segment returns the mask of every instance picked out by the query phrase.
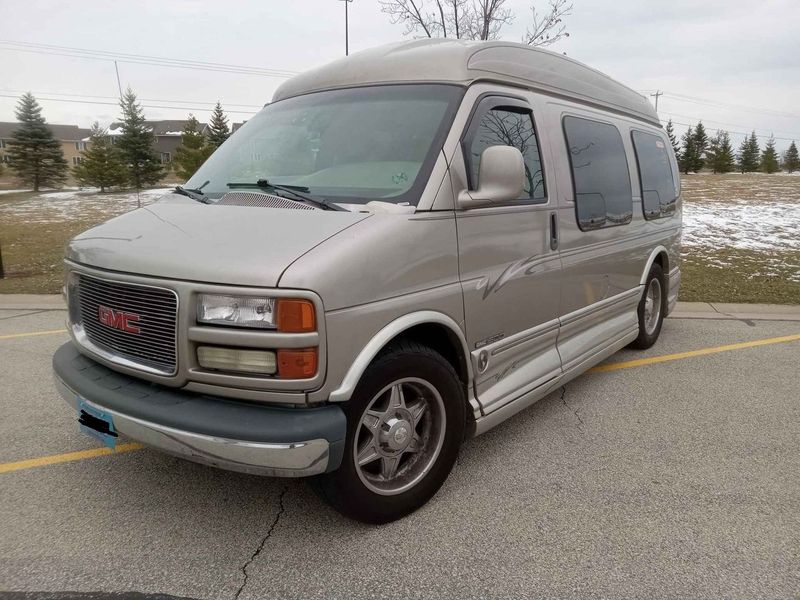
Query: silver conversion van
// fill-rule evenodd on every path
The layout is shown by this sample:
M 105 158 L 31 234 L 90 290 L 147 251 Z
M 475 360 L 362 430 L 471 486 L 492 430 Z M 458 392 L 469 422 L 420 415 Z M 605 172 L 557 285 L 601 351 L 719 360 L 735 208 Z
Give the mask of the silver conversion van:
M 449 474 L 464 439 L 487 431 L 625 346 L 651 347 L 678 295 L 681 218 L 678 171 L 671 145 L 649 103 L 636 92 L 565 56 L 512 43 L 429 40 L 399 43 L 356 54 L 291 79 L 278 89 L 272 102 L 231 137 L 186 184 L 154 204 L 116 218 L 71 240 L 66 253 L 69 342 L 53 356 L 57 387 L 78 416 L 80 427 L 112 447 L 122 435 L 187 459 L 227 469 L 283 477 L 311 476 L 317 491 L 343 514 L 371 523 L 387 522 L 412 512 L 433 496 Z

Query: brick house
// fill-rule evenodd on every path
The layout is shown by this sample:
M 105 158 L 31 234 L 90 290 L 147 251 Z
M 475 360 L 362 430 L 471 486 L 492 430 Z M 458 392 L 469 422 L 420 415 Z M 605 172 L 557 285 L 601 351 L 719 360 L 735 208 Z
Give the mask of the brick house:
M 81 158 L 81 151 L 85 149 L 90 134 L 90 130 L 73 125 L 49 124 L 46 125 L 52 132 L 54 136 L 60 143 L 65 158 L 71 167 L 78 164 Z M 8 149 L 8 143 L 12 140 L 13 132 L 21 125 L 17 122 L 0 122 L 0 162 L 7 163 L 8 161 L 7 153 Z
M 147 126 L 151 128 L 155 139 L 154 149 L 159 157 L 162 164 L 167 165 L 171 164 L 176 150 L 181 142 L 182 136 L 182 132 L 187 122 L 186 120 L 149 120 L 145 122 Z M 113 122 L 108 129 L 108 134 L 112 144 L 115 143 L 115 139 L 122 134 L 122 122 Z M 206 125 L 201 123 L 201 131 L 205 129 Z

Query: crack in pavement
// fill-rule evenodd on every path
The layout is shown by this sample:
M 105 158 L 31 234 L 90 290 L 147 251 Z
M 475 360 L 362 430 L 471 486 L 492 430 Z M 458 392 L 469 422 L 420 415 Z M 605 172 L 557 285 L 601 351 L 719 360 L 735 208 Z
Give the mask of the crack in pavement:
M 264 537 L 257 548 L 251 556 L 241 567 L 241 571 L 243 575 L 243 580 L 241 585 L 236 592 L 233 600 L 238 600 L 248 582 L 249 578 L 247 569 L 250 565 L 260 554 L 264 548 L 267 541 L 271 536 L 281 517 L 285 511 L 284 498 L 289 488 L 287 484 L 280 493 L 278 499 L 279 505 L 279 509 L 273 521 Z
M 29 312 L 18 315 L 8 316 L 4 317 L 0 317 L 0 321 L 13 319 L 39 314 L 48 311 L 45 309 L 41 310 L 37 310 L 33 312 Z
M 560 398 L 565 407 L 572 411 L 576 417 L 578 421 L 577 429 L 583 434 L 585 433 L 583 426 L 585 425 L 579 413 L 578 409 L 574 409 L 567 403 L 566 398 L 566 385 L 561 386 L 561 396 Z

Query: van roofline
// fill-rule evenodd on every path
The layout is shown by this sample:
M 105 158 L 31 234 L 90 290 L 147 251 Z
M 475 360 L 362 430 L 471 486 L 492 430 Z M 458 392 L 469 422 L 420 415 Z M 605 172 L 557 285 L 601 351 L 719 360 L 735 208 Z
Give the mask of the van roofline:
M 596 106 L 636 118 L 661 127 L 658 115 L 648 100 L 630 88 L 597 70 L 569 57 L 550 51 L 512 42 L 441 39 L 426 39 L 394 43 L 362 51 L 300 74 L 282 84 L 274 93 L 273 102 L 317 91 L 374 85 L 425 83 L 446 83 L 467 86 L 479 81 L 489 81 L 531 90 Z

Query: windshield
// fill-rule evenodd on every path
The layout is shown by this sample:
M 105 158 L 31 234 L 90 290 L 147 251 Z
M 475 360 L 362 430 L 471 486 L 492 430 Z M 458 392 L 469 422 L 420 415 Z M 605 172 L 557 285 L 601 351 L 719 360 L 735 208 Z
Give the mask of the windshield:
M 186 184 L 186 188 L 200 188 L 210 198 L 215 199 L 240 185 L 266 181 L 277 186 L 302 186 L 305 195 L 342 203 L 364 203 L 374 200 L 416 204 L 445 137 L 463 91 L 459 86 L 437 85 L 389 85 L 320 92 L 286 99 L 267 106 L 223 144 Z

